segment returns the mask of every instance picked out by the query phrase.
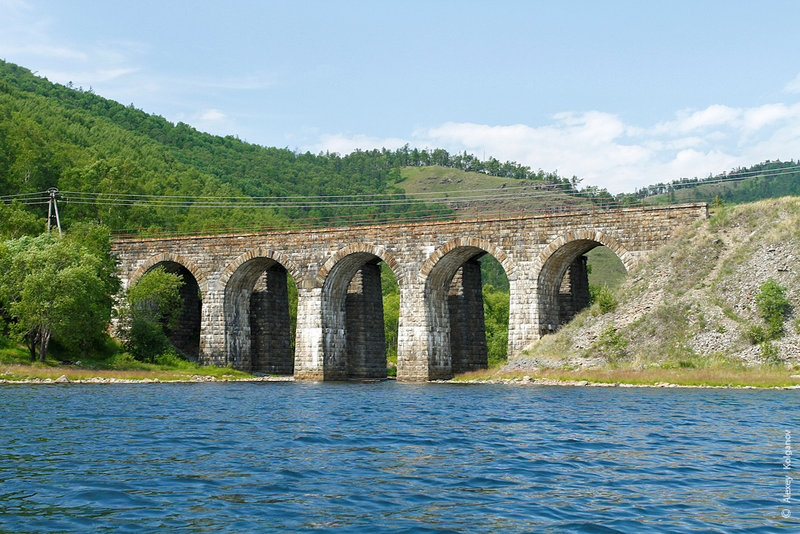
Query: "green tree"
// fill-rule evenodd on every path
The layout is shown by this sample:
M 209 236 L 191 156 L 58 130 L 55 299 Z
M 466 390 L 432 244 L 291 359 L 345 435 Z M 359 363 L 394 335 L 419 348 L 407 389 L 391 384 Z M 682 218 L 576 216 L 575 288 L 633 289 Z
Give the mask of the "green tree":
M 756 297 L 756 303 L 759 309 L 761 316 L 765 321 L 767 325 L 767 339 L 774 339 L 780 337 L 783 333 L 783 327 L 784 319 L 790 308 L 790 304 L 785 294 L 786 288 L 779 285 L 774 279 L 770 278 L 760 286 L 760 290 Z
M 144 361 L 154 361 L 155 357 L 170 349 L 170 344 L 165 329 L 175 329 L 178 325 L 183 309 L 183 302 L 179 292 L 184 283 L 183 277 L 179 274 L 166 272 L 163 267 L 157 267 L 147 273 L 134 285 L 128 289 L 123 309 L 121 336 L 127 348 L 135 358 Z
M 45 221 L 36 217 L 33 213 L 24 209 L 22 205 L 16 201 L 9 204 L 0 204 L 0 238 L 8 239 L 12 239 L 20 237 L 24 235 L 37 235 L 43 232 L 45 228 Z
M 106 329 L 111 316 L 112 292 L 117 286 L 113 281 L 113 272 L 106 271 L 107 265 L 102 256 L 76 239 L 59 239 L 47 233 L 36 237 L 26 236 L 0 244 L 0 269 L 3 273 L 0 283 L 0 302 L 9 321 L 9 332 L 26 343 L 32 359 L 36 359 L 38 347 L 40 362 L 46 359 L 50 340 L 54 335 L 69 344 L 86 346 Z
M 78 222 L 72 224 L 64 239 L 91 254 L 95 259 L 91 266 L 93 277 L 91 287 L 93 296 L 84 300 L 84 305 L 75 313 L 74 320 L 84 326 L 79 329 L 70 329 L 59 333 L 58 339 L 70 347 L 80 349 L 84 358 L 90 348 L 99 346 L 106 338 L 114 304 L 114 296 L 118 293 L 121 286 L 116 259 L 111 253 L 110 228 L 93 222 Z
M 504 363 L 507 359 L 509 308 L 509 295 L 508 291 L 499 290 L 487 284 L 483 289 L 484 315 L 489 366 L 494 367 Z

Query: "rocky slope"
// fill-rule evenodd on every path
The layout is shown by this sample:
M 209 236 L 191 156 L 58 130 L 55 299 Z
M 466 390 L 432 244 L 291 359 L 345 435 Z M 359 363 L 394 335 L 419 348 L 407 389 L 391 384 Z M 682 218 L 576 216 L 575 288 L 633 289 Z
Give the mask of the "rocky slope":
M 558 332 L 532 344 L 521 357 L 510 361 L 504 371 L 514 372 L 541 367 L 561 367 L 570 368 L 615 365 L 638 367 L 700 367 L 727 363 L 760 364 L 769 362 L 797 366 L 800 361 L 800 197 L 785 197 L 718 209 L 710 219 L 683 230 L 668 245 L 653 253 L 629 273 L 624 283 L 613 293 L 619 303 L 615 310 L 603 314 L 596 302 Z M 747 334 L 753 325 L 764 325 L 755 298 L 764 282 L 771 278 L 784 287 L 792 308 L 785 319 L 783 337 L 764 343 L 751 343 Z

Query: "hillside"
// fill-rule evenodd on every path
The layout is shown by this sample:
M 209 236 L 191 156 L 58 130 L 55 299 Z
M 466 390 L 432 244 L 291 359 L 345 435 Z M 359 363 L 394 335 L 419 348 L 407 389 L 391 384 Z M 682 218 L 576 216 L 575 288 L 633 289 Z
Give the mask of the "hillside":
M 173 124 L 164 119 L 101 97 L 92 93 L 51 83 L 14 64 L 0 62 L 0 194 L 6 195 L 41 191 L 54 186 L 64 191 L 105 193 L 108 197 L 119 194 L 207 196 L 212 197 L 379 194 L 400 192 L 390 185 L 400 177 L 398 171 L 363 153 L 345 157 L 299 154 L 286 149 L 258 147 L 231 137 L 220 137 L 202 133 L 183 123 Z M 153 227 L 172 229 L 211 227 L 227 224 L 281 224 L 291 219 L 376 212 L 402 212 L 414 208 L 407 204 L 373 207 L 304 208 L 249 210 L 214 208 L 171 207 L 149 208 L 106 203 L 70 201 L 64 207 L 65 221 L 83 218 L 99 219 L 114 228 Z
M 450 154 L 443 149 L 422 150 L 405 147 L 395 150 L 356 151 L 348 155 L 299 153 L 286 149 L 253 145 L 232 136 L 221 137 L 203 133 L 184 123 L 173 124 L 161 117 L 104 98 L 81 88 L 66 87 L 36 76 L 23 67 L 0 61 L 0 195 L 15 195 L 59 188 L 63 193 L 65 222 L 83 218 L 99 219 L 113 228 L 147 228 L 185 231 L 260 226 L 283 226 L 295 221 L 337 224 L 325 218 L 338 217 L 348 223 L 353 216 L 409 214 L 447 219 L 455 216 L 451 208 L 403 197 L 403 189 L 396 187 L 404 169 L 435 166 L 467 172 L 492 181 L 495 177 L 506 182 L 568 185 L 568 180 L 512 162 L 482 161 L 468 154 Z M 201 207 L 195 199 L 200 196 L 282 199 L 283 207 L 261 200 L 269 206 L 247 209 L 225 206 Z M 191 196 L 179 206 L 144 207 L 141 196 L 135 202 L 119 203 L 118 195 Z M 102 199 L 81 198 L 73 192 L 101 193 Z M 306 200 L 285 200 L 300 197 L 324 197 L 313 205 Z M 481 183 L 480 188 L 494 187 Z
M 568 179 L 514 162 L 479 159 L 467 153 L 451 154 L 442 149 L 419 149 L 406 146 L 395 150 L 357 150 L 349 155 L 298 153 L 287 149 L 257 146 L 231 136 L 221 137 L 200 132 L 185 123 L 173 124 L 162 117 L 104 98 L 88 90 L 54 84 L 17 65 L 0 61 L 0 196 L 26 194 L 54 187 L 61 189 L 65 223 L 86 218 L 99 220 L 116 230 L 127 228 L 188 232 L 280 227 L 296 224 L 337 225 L 361 219 L 378 222 L 404 217 L 464 218 L 556 209 L 594 202 L 653 203 L 699 199 L 731 203 L 800 193 L 800 166 L 792 162 L 769 161 L 705 179 L 689 179 L 670 184 L 657 184 L 614 198 L 606 191 L 589 185 L 575 195 L 579 178 Z M 307 198 L 279 206 L 262 199 L 260 206 L 234 207 L 231 200 L 201 208 L 198 196 L 280 199 L 303 197 L 324 198 L 311 206 Z M 189 196 L 177 206 L 145 206 L 141 199 L 121 203 L 118 195 Z M 87 192 L 99 194 L 87 199 L 68 192 Z M 36 206 L 29 209 L 42 216 L 46 207 Z M 440 202 L 430 193 L 446 195 Z
M 487 175 L 485 173 L 440 166 L 407 166 L 400 169 L 401 179 L 395 185 L 411 197 L 423 199 L 433 193 L 440 194 L 446 198 L 440 203 L 453 209 L 457 218 L 471 218 L 542 212 L 548 205 L 552 208 L 568 205 L 577 206 L 590 204 L 590 199 L 575 196 L 554 188 L 551 183 Z M 463 200 L 465 193 L 469 193 L 469 201 Z
M 660 183 L 641 188 L 631 195 L 624 195 L 632 200 L 646 198 L 647 203 L 652 203 L 708 201 L 718 204 L 750 202 L 768 198 L 779 198 L 785 196 L 800 195 L 800 164 L 791 159 L 790 161 L 767 161 L 705 178 L 680 179 L 669 183 Z
M 608 365 L 637 368 L 701 367 L 727 363 L 746 364 L 778 363 L 795 366 L 800 365 L 800 271 L 798 264 L 800 245 L 800 197 L 787 197 L 722 208 L 711 218 L 684 230 L 670 243 L 650 256 L 630 273 L 624 283 L 613 293 L 619 304 L 613 311 L 603 314 L 597 302 L 558 332 L 532 344 L 522 357 L 509 363 L 503 371 L 510 372 L 542 368 L 582 368 Z M 754 330 L 766 328 L 757 300 L 763 284 L 771 278 L 783 287 L 791 308 L 783 324 L 783 335 L 771 341 L 751 342 Z

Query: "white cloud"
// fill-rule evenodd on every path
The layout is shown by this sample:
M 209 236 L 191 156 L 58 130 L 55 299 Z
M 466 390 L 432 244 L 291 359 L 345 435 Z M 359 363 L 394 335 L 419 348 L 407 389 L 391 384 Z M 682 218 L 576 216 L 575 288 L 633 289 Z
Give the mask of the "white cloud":
M 106 69 L 100 68 L 93 71 L 63 71 L 44 69 L 40 70 L 37 74 L 48 78 L 49 80 L 64 83 L 71 82 L 75 85 L 87 85 L 108 82 L 127 75 L 137 72 L 138 69 L 132 68 L 116 68 Z
M 746 130 L 758 130 L 770 124 L 784 120 L 793 116 L 797 118 L 800 113 L 800 106 L 796 105 L 792 106 L 787 106 L 784 104 L 771 104 L 745 110 L 742 114 L 743 125 Z
M 790 93 L 800 93 L 800 72 L 797 76 L 784 87 L 784 91 Z
M 202 112 L 199 116 L 199 120 L 204 121 L 216 121 L 223 120 L 228 117 L 221 111 L 217 109 L 209 109 Z
M 728 125 L 736 121 L 741 116 L 741 110 L 722 105 L 712 105 L 702 110 L 694 111 L 685 110 L 678 112 L 676 119 L 655 125 L 655 130 L 666 134 L 673 133 L 679 133 L 686 134 L 712 127 L 716 127 Z
M 362 135 L 323 135 L 315 149 L 346 153 L 358 148 L 396 148 L 407 144 L 419 147 L 440 147 L 452 152 L 466 151 L 476 155 L 514 161 L 569 177 L 575 175 L 585 179 L 584 185 L 596 185 L 614 192 L 630 191 L 649 184 L 686 177 L 701 177 L 769 159 L 791 159 L 800 157 L 800 103 L 789 105 L 780 103 L 741 109 L 717 104 L 700 110 L 678 111 L 673 118 L 650 126 L 627 124 L 615 115 L 598 111 L 557 113 L 546 125 L 491 125 L 466 122 L 450 122 L 413 132 L 406 138 L 381 138 Z
M 308 149 L 313 152 L 327 152 L 345 154 L 352 152 L 357 149 L 368 150 L 379 148 L 396 149 L 401 147 L 410 142 L 404 139 L 396 138 L 387 138 L 371 137 L 363 135 L 348 135 L 339 133 L 331 135 L 327 134 L 322 135 L 318 144 Z

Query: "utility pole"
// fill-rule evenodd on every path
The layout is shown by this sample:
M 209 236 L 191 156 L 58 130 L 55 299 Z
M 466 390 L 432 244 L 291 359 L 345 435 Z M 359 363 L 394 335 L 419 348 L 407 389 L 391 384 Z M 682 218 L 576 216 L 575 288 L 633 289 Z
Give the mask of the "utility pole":
M 55 214 L 56 223 L 60 237 L 62 236 L 62 232 L 59 215 L 58 213 L 57 200 L 56 196 L 58 192 L 58 188 L 50 188 L 48 191 L 49 195 L 48 210 L 48 216 L 47 227 L 48 233 L 50 232 L 53 213 Z

